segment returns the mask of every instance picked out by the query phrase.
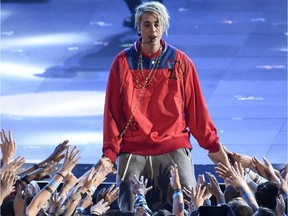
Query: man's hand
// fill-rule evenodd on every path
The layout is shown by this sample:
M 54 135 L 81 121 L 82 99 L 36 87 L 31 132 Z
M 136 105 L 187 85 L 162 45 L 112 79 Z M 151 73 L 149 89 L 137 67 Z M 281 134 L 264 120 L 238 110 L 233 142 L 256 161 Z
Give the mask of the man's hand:
M 208 155 L 211 160 L 217 165 L 219 162 L 226 166 L 226 167 L 230 168 L 231 166 L 226 152 L 225 152 L 222 144 L 219 144 L 219 150 L 218 152 L 210 153 Z
M 114 165 L 109 158 L 104 156 L 104 157 L 101 158 L 94 166 L 96 170 L 101 169 L 99 170 L 103 169 L 107 170 L 108 173 L 112 173 L 116 174 L 116 168 L 115 170 Z

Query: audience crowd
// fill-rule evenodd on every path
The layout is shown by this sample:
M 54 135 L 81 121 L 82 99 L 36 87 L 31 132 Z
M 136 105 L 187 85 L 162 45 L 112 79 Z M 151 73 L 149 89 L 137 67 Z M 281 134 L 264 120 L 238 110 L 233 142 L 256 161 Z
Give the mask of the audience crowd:
M 73 169 L 80 160 L 80 152 L 76 146 L 72 147 L 67 140 L 59 144 L 46 159 L 25 169 L 22 168 L 26 158 L 19 156 L 15 158 L 17 146 L 10 130 L 7 134 L 3 128 L 1 132 L 1 150 L 2 154 L 0 174 L 1 182 L 0 203 L 2 216 L 38 216 L 45 215 L 50 216 L 113 215 L 125 215 L 116 208 L 110 208 L 118 197 L 119 188 L 115 185 L 99 190 L 99 186 L 104 182 L 108 174 L 115 173 L 115 168 L 101 159 L 87 172 L 77 179 L 73 173 Z M 287 214 L 288 181 L 288 163 L 284 165 L 282 169 L 275 169 L 269 161 L 263 156 L 263 162 L 255 157 L 232 152 L 221 144 L 221 151 L 224 151 L 230 166 L 228 167 L 218 162 L 215 168 L 215 175 L 208 171 L 196 177 L 197 181 L 196 188 L 183 188 L 179 179 L 178 168 L 181 164 L 172 164 L 167 168 L 170 172 L 170 184 L 173 190 L 173 203 L 171 209 L 152 209 L 148 206 L 145 196 L 152 188 L 145 176 L 135 176 L 131 181 L 131 190 L 135 195 L 134 212 L 130 215 L 160 215 L 193 216 L 203 215 L 212 216 L 232 215 L 239 216 L 259 216 L 266 215 L 283 216 Z M 226 187 L 220 187 L 216 174 L 224 181 Z M 47 179 L 45 186 L 40 187 L 39 182 Z

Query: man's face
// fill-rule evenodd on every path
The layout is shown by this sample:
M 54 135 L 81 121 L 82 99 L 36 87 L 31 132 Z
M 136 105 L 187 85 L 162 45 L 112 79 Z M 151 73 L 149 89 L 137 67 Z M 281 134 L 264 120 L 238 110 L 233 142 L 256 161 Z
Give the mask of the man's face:
M 142 41 L 145 42 L 150 41 L 152 42 L 148 44 L 159 44 L 164 32 L 163 25 L 159 20 L 156 14 L 148 12 L 142 14 L 139 25 L 139 30 L 142 37 Z

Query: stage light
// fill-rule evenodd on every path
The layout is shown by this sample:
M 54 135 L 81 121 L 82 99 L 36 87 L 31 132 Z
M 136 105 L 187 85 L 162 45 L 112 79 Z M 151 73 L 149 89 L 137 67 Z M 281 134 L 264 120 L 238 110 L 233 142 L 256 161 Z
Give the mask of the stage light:
M 2 75 L 9 76 L 15 76 L 15 77 L 23 79 L 23 78 L 36 79 L 40 80 L 40 78 L 35 76 L 35 74 L 37 74 L 43 72 L 45 69 L 39 66 L 23 64 L 12 63 L 8 62 L 1 62 L 0 69 Z
M 27 47 L 38 46 L 49 46 L 62 44 L 66 44 L 70 46 L 72 44 L 87 44 L 87 42 L 91 41 L 92 43 L 92 38 L 85 34 L 73 33 L 61 33 L 57 34 L 37 35 L 36 35 L 25 37 L 15 38 L 17 35 L 14 34 L 14 37 L 4 38 L 2 36 L 2 49 L 7 49 L 17 47 L 24 47 L 29 46 Z
M 104 105 L 105 92 L 99 91 L 53 91 L 51 92 L 47 92 L 7 95 L 1 96 L 1 115 L 6 115 L 22 117 L 77 117 L 84 116 L 103 115 Z

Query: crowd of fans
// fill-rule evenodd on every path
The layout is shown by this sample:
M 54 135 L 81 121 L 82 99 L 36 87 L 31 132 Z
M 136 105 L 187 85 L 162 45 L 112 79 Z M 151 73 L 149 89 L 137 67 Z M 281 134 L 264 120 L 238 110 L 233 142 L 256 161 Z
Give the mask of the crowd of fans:
M 2 216 L 31 216 L 40 215 L 54 216 L 63 215 L 67 216 L 94 215 L 125 215 L 118 210 L 110 208 L 112 203 L 116 201 L 118 197 L 119 188 L 115 185 L 96 191 L 99 185 L 104 182 L 109 173 L 115 173 L 115 168 L 101 159 L 88 171 L 79 178 L 74 177 L 72 170 L 81 158 L 79 150 L 75 147 L 70 146 L 68 140 L 60 143 L 46 159 L 23 170 L 25 158 L 19 156 L 13 159 L 16 154 L 17 146 L 10 130 L 7 134 L 3 128 L 1 132 L 1 149 L 2 153 L 0 174 L 1 182 L 0 204 Z M 215 215 L 256 216 L 268 215 L 283 216 L 287 214 L 288 180 L 288 163 L 280 170 L 275 169 L 267 159 L 263 157 L 263 162 L 254 157 L 233 152 L 220 145 L 226 153 L 230 166 L 228 167 L 220 163 L 215 166 L 215 172 L 225 183 L 225 187 L 221 189 L 216 176 L 209 172 L 197 176 L 197 184 L 195 188 L 182 188 L 178 173 L 178 164 L 172 164 L 170 168 L 170 184 L 174 191 L 173 198 L 172 212 L 166 209 L 149 209 L 145 196 L 151 189 L 145 176 L 135 176 L 131 181 L 131 190 L 135 195 L 134 212 L 130 215 L 153 215 L 200 216 L 204 215 L 211 216 Z M 46 179 L 50 179 L 45 186 L 41 188 L 38 183 Z M 213 196 L 216 203 L 211 202 Z

